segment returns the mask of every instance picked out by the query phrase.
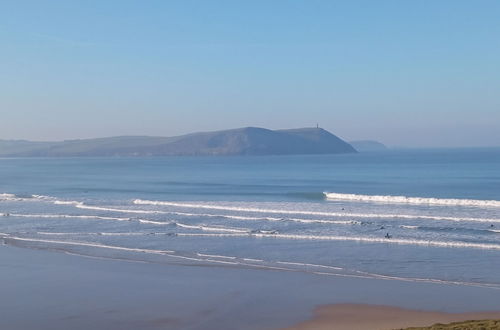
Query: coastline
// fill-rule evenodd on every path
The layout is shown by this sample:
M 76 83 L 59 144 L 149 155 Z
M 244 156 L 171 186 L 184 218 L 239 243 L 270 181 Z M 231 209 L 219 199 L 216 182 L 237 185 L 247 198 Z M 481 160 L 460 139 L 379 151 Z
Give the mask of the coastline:
M 410 327 L 424 327 L 433 325 L 437 323 L 445 323 L 473 320 L 500 319 L 500 311 L 481 312 L 450 313 L 435 311 L 415 310 L 405 309 L 393 306 L 366 305 L 360 304 L 336 304 L 317 307 L 314 311 L 313 318 L 290 327 L 285 330 L 327 330 L 331 329 L 340 330 L 380 330 L 403 329 Z
M 191 264 L 181 265 L 169 265 L 70 255 L 59 251 L 38 250 L 0 245 L 0 280 L 3 298 L 0 302 L 0 316 L 5 327 L 11 330 L 52 329 L 177 329 L 234 329 L 235 325 L 240 329 L 307 329 L 295 326 L 305 326 L 317 306 L 332 304 L 364 304 L 394 306 L 407 309 L 426 310 L 457 313 L 490 310 L 500 310 L 500 290 L 444 284 L 407 282 L 393 280 L 365 279 L 315 275 L 306 273 L 230 268 Z M 320 307 L 317 312 L 325 310 Z

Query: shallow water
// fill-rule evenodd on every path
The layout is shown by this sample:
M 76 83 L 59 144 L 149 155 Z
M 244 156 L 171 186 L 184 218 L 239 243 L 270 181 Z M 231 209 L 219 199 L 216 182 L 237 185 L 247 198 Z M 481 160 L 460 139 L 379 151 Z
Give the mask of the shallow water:
M 61 250 L 73 253 L 110 258 L 122 258 L 163 263 L 182 263 L 191 262 L 238 267 L 308 272 L 317 274 L 375 278 L 394 278 L 411 281 L 446 282 L 500 288 L 500 158 L 500 149 L 469 149 L 465 150 L 421 150 L 343 155 L 255 157 L 88 158 L 34 158 L 0 159 L 0 235 L 5 243 L 19 246 Z

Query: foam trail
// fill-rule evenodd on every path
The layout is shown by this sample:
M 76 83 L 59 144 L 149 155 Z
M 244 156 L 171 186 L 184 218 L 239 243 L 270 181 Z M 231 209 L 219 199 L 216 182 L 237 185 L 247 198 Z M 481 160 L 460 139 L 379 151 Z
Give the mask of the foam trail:
M 353 271 L 360 275 L 348 274 L 341 274 L 321 272 L 314 272 L 314 274 L 323 275 L 335 276 L 350 277 L 371 279 L 392 280 L 402 281 L 409 282 L 420 282 L 429 283 L 461 285 L 486 288 L 499 290 L 500 288 L 499 284 L 489 283 L 480 283 L 460 281 L 444 280 L 428 278 L 419 278 L 407 277 L 409 278 L 395 276 L 385 275 L 373 273 L 358 271 Z
M 162 255 L 174 258 L 180 258 L 195 261 L 208 262 L 224 264 L 230 264 L 235 265 L 240 264 L 237 262 L 233 262 L 221 260 L 217 260 L 206 258 L 203 259 L 184 256 L 175 254 L 175 251 L 169 250 L 156 250 L 150 249 L 132 248 L 128 248 L 94 243 L 80 242 L 73 242 L 54 240 L 39 239 L 29 238 L 25 238 L 17 237 L 8 236 L 2 237 L 5 241 L 7 239 L 15 241 L 20 241 L 35 242 L 53 244 L 68 245 L 101 248 L 131 252 L 138 252 L 150 254 Z
M 92 210 L 105 211 L 125 213 L 151 214 L 165 214 L 165 212 L 159 211 L 140 210 L 128 209 L 109 208 L 96 206 L 91 206 L 79 201 L 63 201 L 57 200 L 53 202 L 53 203 L 57 205 L 72 205 L 76 207 L 76 208 Z
M 54 198 L 50 196 L 40 195 L 19 195 L 8 193 L 0 193 L 0 201 L 30 201 L 49 200 L 53 200 Z
M 208 254 L 196 253 L 199 256 L 212 258 L 216 258 L 231 259 L 237 259 L 237 257 L 231 256 L 215 255 Z
M 74 235 L 79 236 L 79 235 L 86 236 L 92 235 L 99 236 L 134 236 L 155 235 L 161 235 L 166 233 L 152 233 L 130 232 L 122 232 L 118 233 L 118 232 L 113 233 L 111 232 L 36 232 L 37 235 L 58 236 L 63 236 L 67 235 L 74 236 Z
M 150 220 L 119 217 L 112 217 L 92 215 L 79 215 L 57 214 L 29 214 L 9 213 L 0 214 L 6 217 L 36 218 L 61 219 L 92 219 L 101 220 L 124 221 L 136 221 L 140 223 L 150 224 L 157 225 L 169 225 L 174 223 L 170 221 L 166 222 L 154 221 Z
M 181 228 L 192 229 L 197 229 L 207 231 L 221 231 L 241 233 L 246 233 L 250 232 L 250 229 L 243 229 L 220 227 L 212 227 L 200 225 L 189 225 L 181 223 L 171 221 L 167 222 L 163 222 L 141 219 L 122 218 L 112 217 L 108 217 L 89 215 L 77 215 L 55 214 L 9 214 L 4 216 L 9 217 L 38 218 L 53 218 L 58 219 L 58 218 L 93 219 L 104 220 L 127 221 L 133 221 L 135 220 L 141 223 L 147 224 L 160 225 L 169 225 L 174 224 Z
M 416 229 L 420 228 L 420 226 L 410 225 L 401 225 L 400 228 L 409 229 Z
M 500 244 L 475 243 L 463 242 L 430 241 L 414 239 L 397 239 L 375 238 L 359 236 L 353 236 L 349 237 L 345 236 L 331 236 L 309 235 L 278 234 L 269 235 L 260 234 L 253 234 L 254 236 L 261 237 L 270 237 L 290 239 L 301 239 L 320 240 L 343 241 L 350 241 L 372 243 L 387 243 L 407 245 L 432 246 L 450 248 L 471 248 L 491 250 L 500 250 Z
M 250 234 L 238 233 L 177 233 L 176 236 L 183 237 L 251 237 Z
M 140 252 L 154 254 L 162 254 L 160 255 L 174 253 L 174 251 L 168 250 L 156 250 L 150 249 L 130 248 L 100 244 L 96 243 L 81 242 L 77 242 L 52 240 L 39 239 L 31 238 L 26 238 L 18 237 L 8 236 L 3 238 L 5 239 L 21 241 L 36 242 L 54 244 L 81 246 L 101 248 L 126 251 L 133 252 Z
M 260 208 L 238 207 L 217 205 L 185 203 L 162 201 L 156 201 L 136 199 L 132 203 L 140 205 L 170 206 L 183 208 L 206 209 L 230 211 L 260 213 L 283 214 L 296 214 L 318 216 L 345 217 L 358 218 L 380 218 L 384 219 L 389 218 L 414 219 L 442 220 L 449 221 L 493 222 L 500 223 L 500 219 L 496 218 L 453 217 L 445 216 L 423 215 L 399 214 L 360 213 L 338 212 L 307 211 L 299 210 L 268 209 Z M 210 215 L 238 219 L 248 219 L 278 221 L 288 220 L 302 222 L 322 222 L 327 223 L 331 220 L 313 219 L 283 218 L 264 218 L 222 215 Z M 201 214 L 192 213 L 188 215 L 203 215 Z
M 338 270 L 344 270 L 343 268 L 339 267 L 329 266 L 317 264 L 305 263 L 294 262 L 282 261 L 277 261 L 277 263 L 281 264 L 298 266 L 313 267 L 324 268 Z
M 138 219 L 136 220 L 140 223 L 148 224 L 159 225 L 170 225 L 174 223 L 175 222 L 163 222 L 148 220 L 142 219 Z
M 262 262 L 265 261 L 261 259 L 247 258 L 243 258 L 242 260 L 246 261 L 255 262 Z
M 496 222 L 500 223 L 500 219 L 492 218 L 457 217 L 425 215 L 393 214 L 367 213 L 328 212 L 306 211 L 272 210 L 274 209 L 248 209 L 239 208 L 235 210 L 230 207 L 221 208 L 221 210 L 250 212 L 261 213 L 301 214 L 308 215 L 324 216 L 350 218 L 366 218 L 371 219 L 375 218 L 386 219 L 390 218 L 407 219 L 441 220 L 446 221 L 460 222 L 464 221 L 479 222 Z M 275 217 L 256 217 L 213 214 L 195 213 L 173 212 L 164 212 L 167 213 L 188 216 L 193 216 L 216 217 L 239 220 L 273 221 L 288 221 L 306 223 L 342 224 L 343 225 L 355 225 L 362 223 L 358 221 L 346 220 L 309 219 L 284 217 L 279 218 Z M 191 207 L 192 204 L 189 204 L 185 207 Z M 175 205 L 179 207 L 183 206 Z
M 289 221 L 307 223 L 314 223 L 337 224 L 350 225 L 357 224 L 361 223 L 357 221 L 347 220 L 336 220 L 314 219 L 288 218 L 268 217 L 254 217 L 250 216 L 228 215 L 221 214 L 199 213 L 192 213 L 172 211 L 156 211 L 165 214 L 185 216 L 194 217 L 208 217 L 229 219 L 240 220 L 266 221 L 274 221 L 278 222 L 283 221 Z
M 353 270 L 348 273 L 343 273 L 338 271 L 346 271 L 344 268 L 332 266 L 285 261 L 277 261 L 276 264 L 284 265 L 281 267 L 274 266 L 270 263 L 261 265 L 247 262 L 268 263 L 261 259 L 241 258 L 229 256 L 195 253 L 196 256 L 180 255 L 176 252 L 171 250 L 159 250 L 135 248 L 128 248 L 95 243 L 81 242 L 73 242 L 54 240 L 14 237 L 4 233 L 0 233 L 0 238 L 5 244 L 7 240 L 16 241 L 22 241 L 64 245 L 82 246 L 100 248 L 123 251 L 160 255 L 170 258 L 175 258 L 201 262 L 207 262 L 219 264 L 226 264 L 253 267 L 260 269 L 283 270 L 283 271 L 306 272 L 319 275 L 325 275 L 332 276 L 370 278 L 374 279 L 437 283 L 475 286 L 496 289 L 500 288 L 498 284 L 466 282 L 452 281 L 428 278 L 409 278 L 386 275 L 377 274 Z M 318 268 L 325 269 L 325 271 L 312 271 L 307 268 Z M 103 257 L 106 259 L 113 259 L 115 258 Z M 232 260 L 227 261 L 223 259 Z M 333 272 L 326 272 L 329 270 Z
M 396 239 L 378 238 L 359 236 L 333 236 L 311 235 L 285 234 L 265 234 L 261 233 L 239 234 L 214 234 L 182 233 L 178 233 L 177 236 L 206 237 L 247 237 L 270 238 L 284 239 L 307 240 L 334 241 L 348 241 L 368 243 L 375 243 L 394 244 L 407 245 L 428 246 L 448 248 L 469 248 L 489 250 L 500 250 L 500 244 L 478 243 L 460 242 L 432 241 L 413 239 Z
M 56 214 L 26 214 L 14 213 L 10 213 L 3 216 L 9 217 L 13 217 L 34 218 L 64 218 L 87 219 L 94 219 L 105 220 L 126 221 L 130 221 L 133 219 L 129 218 L 110 217 L 91 215 L 78 215 Z
M 492 207 L 500 207 L 500 201 L 494 200 L 485 200 L 463 199 L 447 199 L 437 198 L 415 197 L 384 195 L 369 195 L 347 194 L 328 192 L 323 192 L 327 199 L 356 201 L 367 202 L 394 203 L 398 203 L 422 205 L 431 205 L 454 206 Z
M 335 212 L 304 211 L 300 210 L 284 210 L 253 208 L 236 207 L 201 204 L 182 203 L 174 202 L 143 200 L 137 199 L 132 203 L 140 205 L 157 205 L 190 208 L 210 209 L 232 211 L 279 214 L 296 214 L 340 217 L 363 218 L 384 218 L 419 219 L 454 221 L 458 222 L 463 221 L 481 222 L 500 223 L 500 219 L 496 218 L 453 217 L 445 216 L 421 215 L 397 214 L 383 214 L 373 213 L 369 214 L 361 213 Z M 126 209 L 91 206 L 79 201 L 66 201 L 56 200 L 52 202 L 57 205 L 73 205 L 77 208 L 83 209 L 114 212 L 124 213 L 147 214 L 165 214 L 187 216 L 216 217 L 240 220 L 289 221 L 308 223 L 342 224 L 351 225 L 360 223 L 355 221 L 343 220 L 336 220 L 314 219 L 261 217 L 242 216 L 234 215 L 204 214 L 170 211 L 148 210 Z M 47 196 L 41 196 L 47 199 L 53 199 L 53 197 Z M 6 194 L 9 195 L 16 196 L 11 194 Z
M 226 219 L 244 220 L 267 221 L 285 221 L 283 220 L 306 223 L 316 223 L 339 224 L 360 224 L 355 221 L 312 219 L 289 218 L 259 217 L 228 215 L 201 213 L 193 213 L 170 211 L 161 211 L 143 210 L 127 209 L 111 208 L 95 206 L 90 206 L 78 201 L 60 201 L 58 200 L 53 203 L 59 205 L 74 205 L 76 208 L 94 210 L 106 211 L 124 213 L 149 214 L 162 214 L 186 216 L 201 217 L 228 218 Z M 297 214 L 297 212 L 290 212 L 290 214 Z M 278 212 L 282 214 L 287 212 Z M 269 213 L 273 213 L 271 209 Z
M 197 229 L 205 231 L 221 231 L 225 232 L 244 233 L 248 233 L 251 231 L 248 229 L 238 229 L 234 228 L 218 227 L 212 227 L 201 225 L 189 225 L 177 222 L 178 223 L 174 223 L 179 227 L 189 229 Z

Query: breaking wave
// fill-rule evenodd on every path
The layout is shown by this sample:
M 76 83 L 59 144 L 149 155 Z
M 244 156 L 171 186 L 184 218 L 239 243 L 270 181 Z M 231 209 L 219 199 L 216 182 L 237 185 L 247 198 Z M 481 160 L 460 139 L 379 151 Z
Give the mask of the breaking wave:
M 387 204 L 397 203 L 421 205 L 430 205 L 453 206 L 489 207 L 500 207 L 500 201 L 494 200 L 485 200 L 463 199 L 449 199 L 437 198 L 415 197 L 384 195 L 372 195 L 348 194 L 329 192 L 324 192 L 325 197 L 328 199 L 366 202 L 389 203 Z
M 307 223 L 342 224 L 349 225 L 362 223 L 358 221 L 348 220 L 320 219 L 308 219 L 293 217 L 293 215 L 299 215 L 325 217 L 346 218 L 389 219 L 413 219 L 436 220 L 460 222 L 462 221 L 496 223 L 500 223 L 500 218 L 493 218 L 431 215 L 415 214 L 335 212 L 302 210 L 262 208 L 258 207 L 246 207 L 187 202 L 158 201 L 138 199 L 133 200 L 133 204 L 138 205 L 167 206 L 182 208 L 213 210 L 235 212 L 262 213 L 281 215 L 292 215 L 292 217 L 254 216 L 244 215 L 182 212 L 171 210 L 151 210 L 89 205 L 81 201 L 67 200 L 60 200 L 52 196 L 36 195 L 24 196 L 6 193 L 1 193 L 0 201 L 42 201 L 52 203 L 56 205 L 70 205 L 80 209 L 108 212 L 127 213 L 134 214 L 171 215 L 222 218 L 241 220 L 268 221 L 287 221 Z M 500 207 L 500 201 L 489 200 L 445 199 L 398 196 L 385 196 L 327 193 L 324 194 L 330 199 L 340 199 L 356 201 L 373 201 L 391 203 L 424 204 L 466 206 L 477 206 Z
M 377 243 L 390 244 L 407 245 L 428 246 L 450 248 L 470 248 L 488 250 L 500 250 L 500 244 L 479 243 L 452 241 L 439 241 L 415 239 L 404 239 L 384 238 L 361 236 L 322 235 L 309 235 L 272 233 L 229 234 L 209 234 L 187 233 L 178 233 L 179 236 L 232 237 L 236 237 L 251 236 L 261 238 L 272 238 L 283 239 L 306 240 L 329 241 L 348 241 L 364 243 Z
M 320 216 L 340 217 L 349 218 L 379 218 L 386 219 L 390 218 L 405 219 L 420 219 L 437 220 L 452 221 L 495 222 L 500 223 L 500 218 L 486 218 L 464 217 L 456 217 L 435 215 L 405 214 L 366 213 L 336 212 L 311 211 L 299 210 L 269 209 L 265 208 L 247 207 L 217 205 L 200 203 L 196 204 L 192 203 L 185 203 L 165 201 L 157 201 L 136 199 L 132 202 L 137 205 L 169 206 L 182 208 L 201 209 L 241 212 L 258 213 L 281 214 L 299 215 Z M 248 219 L 278 221 L 288 220 L 309 223 L 319 222 L 320 223 L 336 223 L 353 224 L 353 221 L 347 221 L 337 222 L 333 220 L 315 219 L 281 218 L 276 218 L 268 217 L 262 218 L 241 216 L 221 215 L 216 215 L 206 214 L 206 216 L 214 216 L 241 219 Z M 200 216 L 203 214 L 176 212 L 181 215 L 193 215 Z M 165 211 L 146 211 L 150 212 L 169 213 Z

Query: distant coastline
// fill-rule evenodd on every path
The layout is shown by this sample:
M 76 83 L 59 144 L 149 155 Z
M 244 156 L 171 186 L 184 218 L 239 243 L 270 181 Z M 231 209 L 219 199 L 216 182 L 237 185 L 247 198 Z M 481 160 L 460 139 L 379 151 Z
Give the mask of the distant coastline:
M 254 127 L 209 132 L 202 132 L 173 137 L 125 136 L 92 139 L 70 140 L 55 142 L 36 142 L 20 140 L 0 140 L 0 157 L 68 157 L 99 156 L 229 156 L 256 155 L 283 155 L 306 154 L 330 154 L 357 153 L 356 149 L 348 143 L 331 133 L 319 127 L 279 130 L 272 130 Z

